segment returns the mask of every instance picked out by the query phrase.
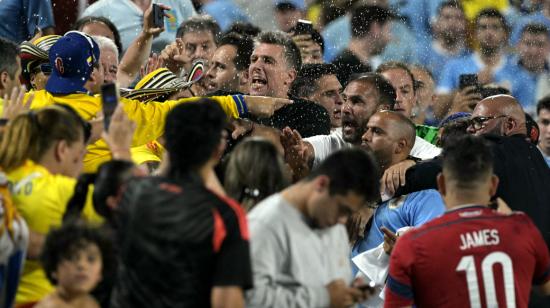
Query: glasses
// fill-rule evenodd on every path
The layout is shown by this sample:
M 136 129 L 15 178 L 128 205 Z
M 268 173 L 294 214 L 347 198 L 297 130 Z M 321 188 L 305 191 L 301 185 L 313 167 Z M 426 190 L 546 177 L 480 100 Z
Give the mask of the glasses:
M 42 72 L 45 75 L 50 75 L 52 71 L 52 68 L 49 63 L 44 63 L 37 66 L 33 69 L 33 73 L 37 74 L 38 73 Z
M 487 124 L 487 122 L 491 120 L 500 118 L 507 117 L 506 115 L 502 115 L 498 116 L 483 116 L 475 117 L 470 119 L 470 124 L 475 130 L 479 130 L 485 128 Z

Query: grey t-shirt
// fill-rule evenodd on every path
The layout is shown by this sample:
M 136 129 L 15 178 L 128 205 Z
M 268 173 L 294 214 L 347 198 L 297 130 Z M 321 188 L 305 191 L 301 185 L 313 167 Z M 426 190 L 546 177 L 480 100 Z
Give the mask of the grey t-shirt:
M 349 258 L 350 252 L 347 233 L 343 225 L 339 224 L 325 229 L 312 229 L 306 222 L 302 214 L 292 205 L 282 198 L 281 194 L 275 194 L 257 205 L 248 215 L 254 286 L 246 295 L 247 307 L 330 307 L 330 300 L 326 285 L 337 279 L 343 279 L 347 284 L 352 282 L 351 266 Z

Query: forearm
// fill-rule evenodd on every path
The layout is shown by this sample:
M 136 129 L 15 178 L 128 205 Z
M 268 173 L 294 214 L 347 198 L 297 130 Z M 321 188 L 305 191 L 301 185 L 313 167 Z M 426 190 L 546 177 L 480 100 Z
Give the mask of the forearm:
M 129 47 L 121 60 L 117 74 L 117 80 L 122 88 L 130 85 L 133 80 L 137 77 L 141 67 L 147 60 L 150 54 L 152 46 L 153 35 L 142 31 L 139 36 L 135 39 Z

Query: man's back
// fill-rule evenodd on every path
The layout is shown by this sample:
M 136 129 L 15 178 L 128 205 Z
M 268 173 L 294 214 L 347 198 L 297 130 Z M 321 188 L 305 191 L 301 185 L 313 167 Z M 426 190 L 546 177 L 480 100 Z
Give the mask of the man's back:
M 119 229 L 120 259 L 119 279 L 114 292 L 113 307 L 210 307 L 210 290 L 216 286 L 238 286 L 246 288 L 251 286 L 251 272 L 248 239 L 248 231 L 243 209 L 235 202 L 222 199 L 206 189 L 198 179 L 189 179 L 177 184 L 167 180 L 150 178 L 136 181 L 129 184 L 120 206 L 120 225 Z
M 548 271 L 550 261 L 547 248 L 540 233 L 529 218 L 521 212 L 503 216 L 484 206 L 468 206 L 448 212 L 443 216 L 403 235 L 392 254 L 390 264 L 390 274 L 387 285 L 386 307 L 402 306 L 414 304 L 421 307 L 527 307 L 532 284 L 542 284 L 550 278 Z

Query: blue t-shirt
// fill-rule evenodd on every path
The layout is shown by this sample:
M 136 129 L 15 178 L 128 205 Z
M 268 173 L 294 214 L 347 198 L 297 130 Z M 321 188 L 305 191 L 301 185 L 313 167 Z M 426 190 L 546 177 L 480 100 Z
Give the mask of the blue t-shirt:
M 530 15 L 520 18 L 515 25 L 512 30 L 511 39 L 511 44 L 516 45 L 519 41 L 521 37 L 521 32 L 525 26 L 532 23 L 536 23 L 545 25 L 546 27 L 550 29 L 550 20 L 539 11 Z
M 84 11 L 83 16 L 100 16 L 108 18 L 118 28 L 120 35 L 124 52 L 129 46 L 142 31 L 143 23 L 143 11 L 134 3 L 130 0 L 99 0 L 91 5 Z M 155 1 L 171 7 L 172 9 L 164 12 L 170 17 L 165 17 L 165 31 L 153 40 L 153 45 L 152 50 L 159 53 L 166 45 L 176 40 L 176 33 L 179 25 L 190 17 L 196 14 L 193 6 L 190 0 L 163 0 L 161 1 Z
M 43 29 L 55 26 L 52 7 L 51 0 L 0 0 L 0 31 L 0 36 L 8 39 L 14 42 L 19 43 L 32 38 L 36 29 L 36 24 L 38 21 L 38 27 Z
M 533 88 L 528 81 L 529 75 L 522 70 L 518 69 L 517 62 L 512 56 L 504 56 L 495 70 L 493 74 L 493 82 L 505 88 L 509 89 L 514 97 L 524 106 L 530 106 L 534 92 Z M 478 74 L 485 66 L 477 53 L 471 55 L 450 61 L 445 65 L 437 89 L 438 93 L 448 93 L 459 87 L 459 76 L 462 74 Z
M 236 5 L 230 0 L 216 0 L 206 4 L 202 6 L 201 11 L 213 17 L 219 25 L 222 31 L 226 31 L 234 22 L 249 22 L 249 17 L 242 11 L 240 7 Z
M 438 191 L 431 189 L 413 193 L 381 203 L 377 208 L 373 214 L 371 226 L 369 230 L 365 230 L 365 236 L 362 240 L 357 242 L 352 249 L 352 258 L 361 253 L 378 246 L 384 241 L 384 236 L 380 228 L 383 226 L 395 233 L 398 229 L 408 226 L 419 226 L 439 216 L 445 212 L 445 205 Z M 354 265 L 354 275 L 357 270 Z
M 452 60 L 457 59 L 468 56 L 471 52 L 467 49 L 463 49 L 458 55 L 453 55 L 447 54 L 435 41 L 431 41 L 428 46 L 417 48 L 417 56 L 416 56 L 418 63 L 430 70 L 434 77 L 436 84 L 438 84 L 440 80 L 442 72 L 446 64 Z
M 390 61 L 397 61 L 411 63 L 416 62 L 416 53 L 417 43 L 415 37 L 404 23 L 400 22 L 393 22 L 391 26 L 391 31 L 392 39 L 381 54 L 377 58 L 379 59 L 378 63 L 382 63 Z M 351 17 L 347 14 L 335 20 L 327 25 L 321 33 L 325 42 L 324 58 L 325 62 L 329 63 L 333 61 L 343 50 L 347 48 L 351 39 Z M 374 70 L 377 66 L 373 65 Z

